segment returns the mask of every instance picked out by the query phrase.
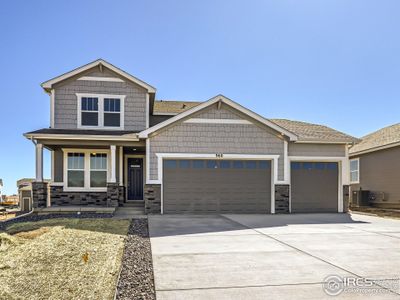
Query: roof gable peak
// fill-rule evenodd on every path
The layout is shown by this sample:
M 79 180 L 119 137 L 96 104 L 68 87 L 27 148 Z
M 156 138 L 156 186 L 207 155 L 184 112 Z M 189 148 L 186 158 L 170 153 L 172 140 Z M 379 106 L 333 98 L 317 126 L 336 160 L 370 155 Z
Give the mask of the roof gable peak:
M 210 99 L 167 120 L 145 130 L 140 133 L 139 136 L 141 138 L 146 138 L 152 133 L 162 128 L 180 120 L 190 115 L 203 109 L 219 102 L 223 103 L 237 110 L 263 124 L 290 138 L 291 141 L 295 141 L 299 138 L 295 134 L 276 124 L 270 121 L 250 110 L 244 107 L 232 100 L 222 94 L 218 94 Z
M 71 77 L 77 75 L 94 67 L 98 66 L 101 68 L 103 66 L 132 82 L 133 82 L 146 89 L 150 93 L 155 93 L 156 89 L 152 86 L 143 81 L 124 71 L 115 66 L 100 57 L 99 59 L 82 66 L 58 76 L 51 79 L 42 83 L 41 85 L 47 92 L 51 90 L 54 84 L 58 83 Z

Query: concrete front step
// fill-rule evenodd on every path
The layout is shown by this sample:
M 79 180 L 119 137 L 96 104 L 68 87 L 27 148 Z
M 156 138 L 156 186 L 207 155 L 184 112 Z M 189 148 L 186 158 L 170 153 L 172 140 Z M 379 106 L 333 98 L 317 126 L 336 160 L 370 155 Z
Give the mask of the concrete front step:
M 115 212 L 114 214 L 114 218 L 123 219 L 127 219 L 138 218 L 147 217 L 144 212 L 144 207 L 118 207 Z
M 123 207 L 144 207 L 144 201 L 129 201 L 124 203 L 123 202 Z
M 136 208 L 130 208 L 120 207 L 122 208 L 118 208 L 114 211 L 117 213 L 117 212 L 120 213 L 144 213 L 144 208 L 134 207 Z

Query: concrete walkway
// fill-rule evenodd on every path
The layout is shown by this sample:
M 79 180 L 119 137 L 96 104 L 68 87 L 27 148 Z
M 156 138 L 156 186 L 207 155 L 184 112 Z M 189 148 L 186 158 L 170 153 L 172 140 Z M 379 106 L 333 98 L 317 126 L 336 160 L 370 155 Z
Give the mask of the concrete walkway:
M 323 291 L 322 283 L 327 276 L 334 275 L 352 277 L 372 277 L 376 279 L 391 279 L 400 277 L 400 221 L 363 215 L 331 214 L 297 214 L 295 215 L 233 215 L 211 216 L 179 216 L 175 215 L 149 216 L 149 225 L 151 240 L 157 299 L 252 299 L 333 299 Z M 391 280 L 389 290 L 380 287 L 388 281 L 378 282 L 380 292 L 369 290 L 367 295 L 357 292 L 344 291 L 336 299 L 400 299 L 399 289 L 395 286 L 400 282 Z

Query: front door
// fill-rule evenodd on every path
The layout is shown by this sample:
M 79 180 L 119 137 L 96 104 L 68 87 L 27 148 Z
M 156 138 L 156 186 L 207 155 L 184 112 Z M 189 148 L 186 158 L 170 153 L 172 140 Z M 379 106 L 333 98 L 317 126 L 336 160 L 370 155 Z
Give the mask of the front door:
M 128 158 L 128 200 L 143 200 L 143 159 L 141 158 Z

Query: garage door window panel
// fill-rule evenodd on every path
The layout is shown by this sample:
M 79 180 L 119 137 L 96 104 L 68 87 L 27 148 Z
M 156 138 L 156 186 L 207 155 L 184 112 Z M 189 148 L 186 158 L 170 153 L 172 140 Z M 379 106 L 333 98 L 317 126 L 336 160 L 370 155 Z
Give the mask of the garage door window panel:
M 257 167 L 257 162 L 255 161 L 246 161 L 245 164 L 246 165 L 246 169 L 256 169 Z

